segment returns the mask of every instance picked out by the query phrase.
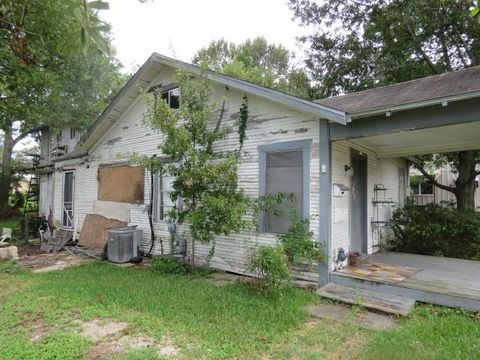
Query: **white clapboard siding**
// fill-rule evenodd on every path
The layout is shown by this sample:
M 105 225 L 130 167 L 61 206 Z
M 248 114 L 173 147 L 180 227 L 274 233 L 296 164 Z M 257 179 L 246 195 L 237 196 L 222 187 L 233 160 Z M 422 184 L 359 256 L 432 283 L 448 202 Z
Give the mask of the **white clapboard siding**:
M 319 173 L 319 121 L 312 117 L 269 102 L 259 97 L 248 96 L 250 119 L 247 130 L 247 137 L 243 149 L 244 155 L 239 171 L 239 185 L 252 197 L 258 196 L 259 186 L 258 146 L 264 144 L 307 139 L 312 139 L 310 167 L 310 215 L 318 215 L 319 203 L 318 191 Z M 128 160 L 131 154 L 135 152 L 145 155 L 152 155 L 158 152 L 158 145 L 162 142 L 163 136 L 149 127 L 143 119 L 147 108 L 145 98 L 141 94 L 136 101 L 130 106 L 95 145 L 88 156 L 88 160 L 76 160 L 75 170 L 76 186 L 74 210 L 81 226 L 86 214 L 93 212 L 98 190 L 97 179 L 98 165 Z M 254 230 L 217 238 L 215 255 L 211 262 L 213 267 L 235 272 L 243 273 L 245 264 L 248 260 L 255 246 L 261 244 L 274 244 L 277 240 L 273 234 L 257 234 Z M 214 90 L 212 95 L 219 107 L 222 99 L 226 97 L 226 108 L 225 115 L 226 125 L 234 127 L 239 115 L 239 109 L 243 101 L 244 94 L 218 85 Z M 130 224 L 135 225 L 144 231 L 144 248 L 148 249 L 150 245 L 150 232 L 146 207 L 149 202 L 150 190 L 150 174 L 145 172 L 145 204 L 130 204 Z M 154 225 L 156 238 L 162 237 L 165 251 L 169 251 L 169 235 L 166 223 L 162 221 Z M 232 150 L 238 147 L 238 134 L 234 130 L 228 137 L 216 145 L 225 150 Z M 200 263 L 204 262 L 210 246 L 197 244 L 195 249 L 196 261 Z M 55 207 L 55 219 L 61 220 L 61 202 L 56 202 Z M 165 78 L 156 79 L 158 83 L 171 83 L 171 74 L 164 73 Z M 56 186 L 56 193 L 61 194 L 63 177 L 57 177 Z M 311 230 L 318 235 L 319 221 L 317 217 L 311 224 Z M 69 167 L 72 162 L 57 163 L 57 168 Z M 179 227 L 177 234 L 181 237 L 186 229 Z M 158 240 L 154 252 L 160 253 Z
M 318 215 L 320 202 L 319 193 L 319 121 L 311 116 L 268 101 L 251 94 L 248 98 L 250 116 L 239 174 L 239 186 L 244 189 L 249 196 L 256 197 L 259 191 L 259 179 L 258 146 L 267 144 L 290 141 L 311 139 L 310 168 L 310 215 Z M 144 155 L 152 155 L 159 152 L 158 147 L 163 140 L 163 136 L 149 127 L 143 119 L 147 108 L 145 95 L 140 95 L 111 126 L 89 152 L 89 157 L 56 163 L 57 175 L 61 175 L 61 168 L 75 168 L 75 196 L 74 211 L 81 227 L 86 214 L 93 212 L 98 191 L 97 176 L 98 166 L 127 160 L 134 152 Z M 219 236 L 216 240 L 216 251 L 211 263 L 212 267 L 243 274 L 245 266 L 257 244 L 275 244 L 277 240 L 276 236 L 269 234 L 260 234 L 250 230 L 228 236 Z M 373 152 L 363 150 L 369 155 L 369 199 L 373 198 L 373 184 L 382 183 L 388 186 L 390 176 L 392 183 L 398 181 L 397 160 L 377 160 Z M 223 99 L 226 99 L 225 119 L 227 125 L 234 127 L 239 115 L 239 109 L 243 101 L 243 93 L 217 85 L 214 89 L 211 96 L 219 108 Z M 150 189 L 150 175 L 146 170 L 144 204 L 130 204 L 130 225 L 136 225 L 143 230 L 143 248 L 148 249 L 150 245 L 150 232 L 146 207 L 149 203 Z M 333 256 L 334 250 L 341 246 L 348 248 L 349 240 L 348 197 L 333 198 L 332 207 L 345 207 L 347 221 L 334 222 L 332 226 Z M 347 142 L 338 142 L 333 145 L 333 181 L 348 185 L 343 168 L 350 160 L 350 147 L 355 146 Z M 61 221 L 61 205 L 63 176 L 55 176 L 54 218 Z M 162 221 L 154 225 L 156 238 L 161 237 L 164 243 L 164 251 L 169 251 L 169 235 L 166 223 Z M 234 131 L 216 145 L 224 150 L 232 150 L 238 147 L 238 134 Z M 210 247 L 196 243 L 195 252 L 197 263 L 204 263 Z M 172 71 L 163 71 L 150 85 L 172 83 Z M 319 226 L 322 220 L 317 217 L 311 223 L 311 229 L 318 240 Z M 178 228 L 178 236 L 188 235 L 185 226 Z M 157 255 L 160 251 L 158 241 L 154 250 Z M 369 203 L 369 220 L 372 215 L 372 207 Z M 382 174 L 377 177 L 377 168 Z M 392 186 L 392 191 L 398 187 Z

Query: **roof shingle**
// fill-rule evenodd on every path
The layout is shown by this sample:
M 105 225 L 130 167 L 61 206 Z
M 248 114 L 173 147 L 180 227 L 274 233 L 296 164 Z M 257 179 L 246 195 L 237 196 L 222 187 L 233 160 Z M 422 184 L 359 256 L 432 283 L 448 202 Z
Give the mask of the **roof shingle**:
M 426 77 L 405 82 L 330 98 L 316 100 L 315 102 L 352 114 L 370 111 L 382 110 L 394 107 L 450 97 L 480 91 L 480 66 L 476 66 L 470 68 L 443 74 Z

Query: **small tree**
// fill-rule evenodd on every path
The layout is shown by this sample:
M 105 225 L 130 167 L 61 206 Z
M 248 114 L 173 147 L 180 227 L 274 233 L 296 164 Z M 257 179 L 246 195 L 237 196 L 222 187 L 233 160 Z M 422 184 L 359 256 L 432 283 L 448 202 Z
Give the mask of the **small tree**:
M 217 142 L 225 138 L 231 130 L 224 125 L 225 99 L 219 109 L 210 100 L 210 85 L 208 79 L 202 75 L 194 80 L 189 72 L 177 71 L 176 78 L 181 94 L 180 109 L 171 109 L 167 103 L 159 98 L 152 104 L 148 119 L 152 127 L 164 134 L 163 142 L 159 147 L 162 155 L 157 158 L 157 168 L 174 177 L 173 190 L 169 196 L 176 205 L 178 198 L 182 200 L 181 206 L 175 205 L 168 215 L 171 220 L 188 224 L 192 242 L 192 263 L 195 259 L 195 241 L 212 245 L 207 259 L 209 263 L 215 251 L 215 237 L 222 234 L 227 236 L 232 232 L 237 232 L 249 226 L 249 220 L 245 217 L 251 210 L 253 204 L 243 190 L 238 188 L 238 176 L 237 172 L 240 162 L 240 152 L 245 136 L 245 129 L 248 116 L 247 99 L 244 95 L 244 102 L 240 110 L 239 129 L 240 138 L 238 148 L 230 151 L 219 151 L 215 146 Z M 153 169 L 152 158 L 145 158 Z

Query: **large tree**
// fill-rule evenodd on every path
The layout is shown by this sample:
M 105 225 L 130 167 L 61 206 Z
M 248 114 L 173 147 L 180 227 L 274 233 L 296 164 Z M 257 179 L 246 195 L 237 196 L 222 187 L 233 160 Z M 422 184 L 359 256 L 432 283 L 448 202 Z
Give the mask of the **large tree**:
M 242 43 L 238 44 L 228 42 L 223 39 L 211 42 L 208 46 L 203 48 L 197 52 L 193 59 L 193 63 L 198 64 L 204 64 L 211 69 L 222 73 L 264 86 L 286 92 L 293 95 L 307 99 L 312 99 L 312 93 L 309 80 L 305 72 L 294 64 L 295 56 L 281 45 L 269 44 L 265 38 L 259 37 L 253 39 L 249 39 Z
M 300 39 L 307 45 L 306 64 L 309 76 L 314 80 L 317 97 L 321 98 L 409 80 L 430 75 L 438 74 L 480 64 L 480 24 L 469 14 L 474 2 L 462 0 L 326 0 L 321 3 L 309 0 L 288 0 L 296 18 L 313 31 Z M 469 150 L 456 153 L 417 157 L 415 165 L 423 171 L 434 184 L 456 195 L 458 209 L 474 210 L 475 176 L 479 174 L 476 168 L 480 162 L 480 151 Z M 432 175 L 425 170 L 425 164 L 432 163 L 449 163 L 458 174 L 455 188 L 450 187 L 437 183 Z
M 5 212 L 12 179 L 12 154 L 15 146 L 29 135 L 36 136 L 43 130 L 49 128 L 53 131 L 69 126 L 81 129 L 89 124 L 104 107 L 108 99 L 123 81 L 123 77 L 119 72 L 119 66 L 113 57 L 107 56 L 93 46 L 85 52 L 78 35 L 82 25 L 72 13 L 70 1 L 45 0 L 40 1 L 24 0 L 4 0 L 0 10 L 0 128 L 4 132 L 3 144 L 3 157 L 0 184 L 0 215 Z M 100 33 L 107 40 L 109 35 L 106 28 Z

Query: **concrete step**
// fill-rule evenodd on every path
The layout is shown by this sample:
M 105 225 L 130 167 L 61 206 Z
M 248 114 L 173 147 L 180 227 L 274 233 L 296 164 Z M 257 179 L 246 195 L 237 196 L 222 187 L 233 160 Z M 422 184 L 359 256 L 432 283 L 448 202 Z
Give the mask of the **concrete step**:
M 317 294 L 323 297 L 354 305 L 360 305 L 368 309 L 372 309 L 392 314 L 407 316 L 413 308 L 415 304 L 415 300 L 407 297 L 368 290 L 338 284 L 330 282 L 317 290 Z

